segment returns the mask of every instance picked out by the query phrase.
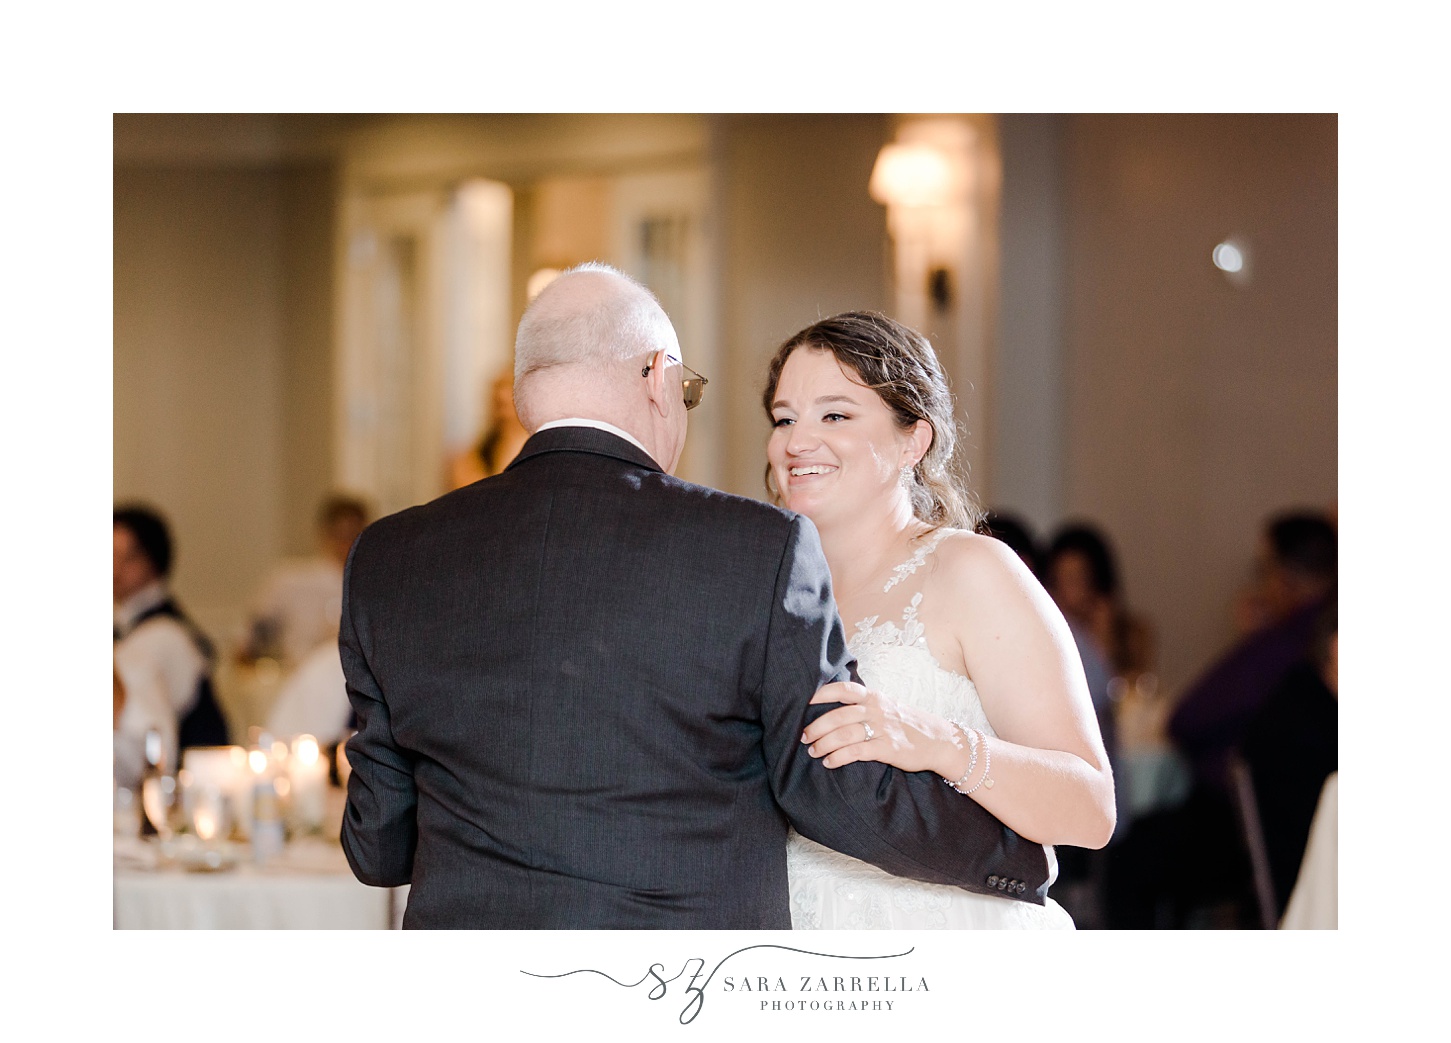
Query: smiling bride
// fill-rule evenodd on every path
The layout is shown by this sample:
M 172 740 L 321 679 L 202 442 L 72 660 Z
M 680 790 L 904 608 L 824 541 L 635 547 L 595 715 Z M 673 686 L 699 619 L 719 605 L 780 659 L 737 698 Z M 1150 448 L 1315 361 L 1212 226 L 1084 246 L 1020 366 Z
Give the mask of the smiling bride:
M 782 505 L 813 520 L 831 570 L 833 591 L 862 680 L 874 691 L 849 682 L 828 685 L 811 701 L 842 704 L 813 721 L 801 738 L 829 769 L 863 759 L 933 773 L 1023 837 L 1052 851 L 1054 843 L 1098 849 L 1108 842 L 1115 823 L 1113 781 L 1073 638 L 1050 597 L 1005 544 L 971 530 L 977 519 L 953 474 L 954 404 L 935 354 L 924 336 L 880 314 L 853 311 L 818 322 L 786 341 L 771 362 L 763 401 L 773 426 L 768 446 L 767 486 Z M 1069 915 L 1051 899 L 1042 906 L 899 878 L 792 833 L 788 854 L 794 928 L 925 929 L 1074 928 Z M 1005 895 L 1025 885 L 1005 877 L 984 882 Z

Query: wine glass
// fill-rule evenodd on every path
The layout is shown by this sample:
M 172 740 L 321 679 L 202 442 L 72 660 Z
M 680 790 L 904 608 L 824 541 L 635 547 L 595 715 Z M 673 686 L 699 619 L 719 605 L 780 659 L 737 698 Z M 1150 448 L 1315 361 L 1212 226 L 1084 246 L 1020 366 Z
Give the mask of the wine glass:
M 151 729 L 146 732 L 144 740 L 144 752 L 148 773 L 164 775 L 169 774 L 167 766 L 167 749 L 162 735 L 157 729 Z
M 142 782 L 142 805 L 147 818 L 156 830 L 160 840 L 164 842 L 170 841 L 173 837 L 172 818 L 178 802 L 179 790 L 176 777 L 169 775 L 151 775 Z

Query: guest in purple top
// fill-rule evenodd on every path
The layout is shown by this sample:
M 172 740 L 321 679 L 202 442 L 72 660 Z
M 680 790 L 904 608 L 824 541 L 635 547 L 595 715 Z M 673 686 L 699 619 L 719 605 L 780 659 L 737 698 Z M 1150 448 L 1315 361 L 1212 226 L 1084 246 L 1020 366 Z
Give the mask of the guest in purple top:
M 1226 789 L 1225 767 L 1228 754 L 1242 739 L 1247 727 L 1283 675 L 1306 656 L 1315 632 L 1317 614 L 1335 587 L 1337 572 L 1337 537 L 1335 529 L 1323 515 L 1299 512 L 1279 515 L 1270 521 L 1263 535 L 1259 566 L 1261 599 L 1270 619 L 1268 626 L 1243 638 L 1186 690 L 1168 724 L 1169 733 L 1193 766 L 1196 782 L 1220 792 Z
M 1249 863 L 1227 781 L 1228 756 L 1242 744 L 1256 716 L 1285 676 L 1309 654 L 1321 608 L 1334 595 L 1337 566 L 1336 529 L 1326 517 L 1304 511 L 1275 516 L 1265 528 L 1260 557 L 1257 599 L 1267 623 L 1241 639 L 1186 690 L 1168 723 L 1168 732 L 1193 768 L 1194 782 L 1184 804 L 1146 822 L 1139 843 L 1130 845 L 1118 873 L 1123 882 L 1113 891 L 1117 895 L 1131 894 L 1132 901 L 1115 902 L 1117 926 L 1246 927 L 1258 925 Z M 1158 910 L 1171 909 L 1166 918 Z

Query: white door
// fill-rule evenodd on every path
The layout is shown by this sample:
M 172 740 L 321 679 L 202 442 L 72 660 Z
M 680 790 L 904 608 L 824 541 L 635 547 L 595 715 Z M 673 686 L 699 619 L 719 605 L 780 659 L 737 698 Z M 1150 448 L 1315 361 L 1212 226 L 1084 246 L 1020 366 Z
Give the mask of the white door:
M 448 459 L 479 429 L 485 384 L 509 357 L 508 282 L 512 203 L 508 187 L 490 182 L 469 182 L 454 190 L 391 194 L 352 193 L 344 201 L 336 417 L 336 484 L 370 498 L 379 516 L 430 500 L 447 490 Z

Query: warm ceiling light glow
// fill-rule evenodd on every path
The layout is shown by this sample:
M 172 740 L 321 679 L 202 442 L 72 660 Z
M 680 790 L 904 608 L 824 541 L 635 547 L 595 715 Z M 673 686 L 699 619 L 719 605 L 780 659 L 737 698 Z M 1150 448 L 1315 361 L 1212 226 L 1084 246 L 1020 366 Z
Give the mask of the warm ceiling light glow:
M 878 156 L 870 178 L 869 191 L 873 199 L 885 205 L 914 206 L 942 205 L 951 201 L 958 182 L 951 161 L 942 151 L 929 145 L 896 143 L 884 146 Z
M 526 290 L 527 299 L 531 301 L 548 285 L 561 274 L 558 269 L 550 268 L 541 268 L 534 272 L 528 279 Z
M 1227 241 L 1214 246 L 1212 255 L 1213 263 L 1220 269 L 1229 273 L 1238 273 L 1244 268 L 1244 256 L 1242 250 L 1232 243 Z

